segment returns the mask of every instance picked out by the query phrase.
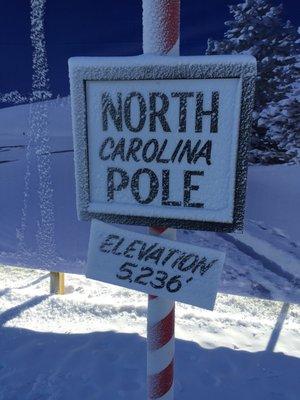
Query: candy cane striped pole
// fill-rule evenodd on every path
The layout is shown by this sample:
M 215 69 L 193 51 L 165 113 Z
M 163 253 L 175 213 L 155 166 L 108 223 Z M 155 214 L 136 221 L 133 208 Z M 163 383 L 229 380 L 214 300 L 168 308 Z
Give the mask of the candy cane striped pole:
M 148 392 L 148 400 L 158 399 L 161 400 L 172 400 L 174 397 L 173 389 L 174 373 L 174 347 L 175 339 L 174 335 L 175 315 L 175 302 L 158 297 L 149 295 L 148 300 L 147 333 L 147 370 Z M 143 0 L 143 54 L 175 55 L 179 55 L 180 10 L 180 0 Z M 162 235 L 171 239 L 176 239 L 176 230 L 159 227 L 151 227 L 149 230 L 150 234 L 158 235 Z
M 180 21 L 180 0 L 143 0 L 143 50 L 144 54 L 175 55 L 179 55 L 179 43 Z
M 147 372 L 148 394 L 148 400 L 158 399 L 163 400 L 173 400 L 174 362 L 175 340 L 174 332 L 175 318 L 175 302 L 160 297 L 149 295 L 148 300 L 147 331 Z M 159 235 L 161 234 L 165 237 L 172 239 L 176 239 L 176 231 L 172 229 L 163 230 L 165 228 L 154 227 L 149 229 L 151 234 Z

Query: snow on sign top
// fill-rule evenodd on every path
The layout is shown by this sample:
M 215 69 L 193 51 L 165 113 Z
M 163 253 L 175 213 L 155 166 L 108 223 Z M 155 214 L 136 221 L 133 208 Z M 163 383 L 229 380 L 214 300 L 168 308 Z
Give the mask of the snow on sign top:
M 229 231 L 242 227 L 246 178 L 246 157 L 248 137 L 250 129 L 256 66 L 254 57 L 243 56 L 168 57 L 164 56 L 139 56 L 135 57 L 96 58 L 71 58 L 69 62 L 74 139 L 78 214 L 80 219 L 98 218 L 108 222 L 197 229 Z

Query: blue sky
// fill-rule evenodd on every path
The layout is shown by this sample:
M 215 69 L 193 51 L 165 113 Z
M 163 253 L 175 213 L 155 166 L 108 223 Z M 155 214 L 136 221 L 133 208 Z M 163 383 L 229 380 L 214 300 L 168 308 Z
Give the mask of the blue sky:
M 65 95 L 69 93 L 69 86 L 67 72 L 67 59 L 72 56 L 81 55 L 103 56 L 110 55 L 134 55 L 142 52 L 142 27 L 141 0 L 47 0 L 45 26 L 51 90 L 54 95 Z M 0 0 L 1 11 L 0 16 L 0 49 L 1 53 L 0 74 L 0 92 L 4 93 L 16 89 L 24 93 L 29 93 L 31 88 L 31 75 L 32 71 L 30 33 L 30 0 Z M 224 21 L 229 19 L 228 4 L 237 3 L 241 1 L 206 0 L 182 0 L 181 13 L 181 54 L 201 54 L 205 51 L 207 37 L 222 38 L 224 31 Z M 299 25 L 300 17 L 300 0 L 283 0 L 284 16 L 292 21 L 295 25 Z M 279 4 L 274 0 L 273 4 Z

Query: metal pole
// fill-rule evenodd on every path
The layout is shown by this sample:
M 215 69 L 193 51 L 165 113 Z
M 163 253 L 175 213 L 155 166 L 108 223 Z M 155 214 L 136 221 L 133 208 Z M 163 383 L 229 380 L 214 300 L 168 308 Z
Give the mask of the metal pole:
M 158 297 L 149 295 L 148 300 L 147 331 L 147 372 L 148 400 L 153 399 L 170 400 L 174 399 L 174 348 L 175 338 L 174 334 L 175 316 L 175 302 Z M 180 0 L 143 0 L 143 54 L 172 55 L 179 55 L 180 12 Z M 162 235 L 171 239 L 176 239 L 176 230 L 159 227 L 150 227 L 148 233 L 156 235 Z
M 61 294 L 61 295 L 65 293 L 64 274 L 65 273 L 59 272 L 50 272 L 50 293 L 53 294 Z

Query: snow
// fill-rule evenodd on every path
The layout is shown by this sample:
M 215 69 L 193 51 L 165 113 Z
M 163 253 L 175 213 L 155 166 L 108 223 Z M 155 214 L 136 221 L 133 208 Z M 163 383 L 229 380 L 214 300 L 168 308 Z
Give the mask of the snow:
M 0 103 L 6 103 L 11 104 L 11 103 L 15 104 L 27 102 L 26 101 L 29 99 L 25 98 L 27 97 L 22 95 L 17 91 L 12 91 L 4 94 L 0 93 Z
M 300 303 L 299 276 L 300 243 L 299 216 L 299 206 L 300 196 L 298 184 L 300 171 L 298 166 L 282 166 L 256 167 L 249 168 L 246 208 L 245 234 L 217 234 L 206 232 L 178 231 L 178 240 L 205 247 L 211 247 L 227 253 L 219 290 L 226 293 Z M 2 190 L 0 196 L 0 226 L 0 264 L 49 268 L 48 264 L 41 265 L 36 240 L 37 227 L 36 222 L 39 217 L 40 211 L 37 205 L 37 193 L 38 183 L 36 171 L 32 175 L 32 184 L 29 194 L 29 207 L 27 217 L 27 228 L 25 238 L 27 251 L 25 255 L 20 249 L 16 231 L 20 226 L 23 202 L 24 174 L 26 167 L 25 148 L 28 142 L 28 118 L 30 105 L 21 105 L 0 110 L 1 127 L 0 132 L 0 178 Z M 47 101 L 49 143 L 51 154 L 51 176 L 54 188 L 53 196 L 54 202 L 56 253 L 51 269 L 76 273 L 82 273 L 86 262 L 90 224 L 86 222 L 78 222 L 76 214 L 72 135 L 71 131 L 70 102 L 68 98 Z M 145 232 L 145 228 L 135 228 L 141 232 Z
M 287 252 L 280 248 L 275 247 L 273 243 L 268 242 L 261 237 L 250 235 L 249 230 L 241 234 L 233 234 L 232 236 L 236 238 L 241 242 L 252 248 L 255 248 L 255 251 L 262 256 L 267 257 L 271 261 L 285 267 L 281 269 L 298 279 L 300 278 L 299 260 L 296 255 L 292 250 Z M 281 237 L 285 237 L 284 233 L 280 229 L 275 229 L 274 233 Z
M 217 63 L 221 64 L 219 69 L 222 71 L 234 64 L 239 63 L 241 67 L 246 65 L 252 72 L 256 70 L 256 61 L 254 57 L 250 55 L 239 54 L 237 55 L 222 55 L 200 56 L 179 56 L 181 57 L 176 59 L 174 56 L 166 55 L 162 56 L 150 54 L 142 54 L 144 55 L 117 57 L 73 57 L 68 60 L 70 71 L 72 69 L 71 76 L 80 70 L 81 67 L 94 69 L 93 73 L 95 77 L 101 77 L 101 69 L 98 67 L 124 67 L 135 67 L 152 65 L 173 66 L 175 58 L 177 61 L 177 66 L 184 65 L 192 67 L 195 64 L 200 64 L 204 67 L 210 67 Z M 136 73 L 139 74 L 139 70 L 131 70 L 133 71 L 128 71 L 130 78 L 133 79 Z M 116 75 L 110 77 L 116 79 Z
M 128 399 L 137 400 L 145 398 L 146 386 L 146 295 L 68 274 L 66 278 L 66 296 L 49 296 L 49 274 L 42 271 L 4 267 L 0 269 L 0 400 L 68 399 L 77 400 L 84 398 L 110 400 Z M 300 391 L 299 372 L 300 363 L 299 322 L 300 309 L 298 305 L 219 294 L 214 312 L 178 303 L 176 307 L 176 333 L 175 398 L 182 400 L 196 399 L 200 395 L 204 398 L 218 400 L 238 400 L 242 399 L 272 400 L 276 399 L 297 400 Z
M 279 228 L 287 235 L 296 242 L 300 242 L 300 231 L 299 227 L 300 223 L 299 203 L 300 199 L 300 191 L 299 178 L 300 170 L 299 166 L 278 166 L 268 167 L 251 167 L 248 179 L 247 204 L 246 218 L 253 219 L 257 221 L 261 221 L 271 227 Z

